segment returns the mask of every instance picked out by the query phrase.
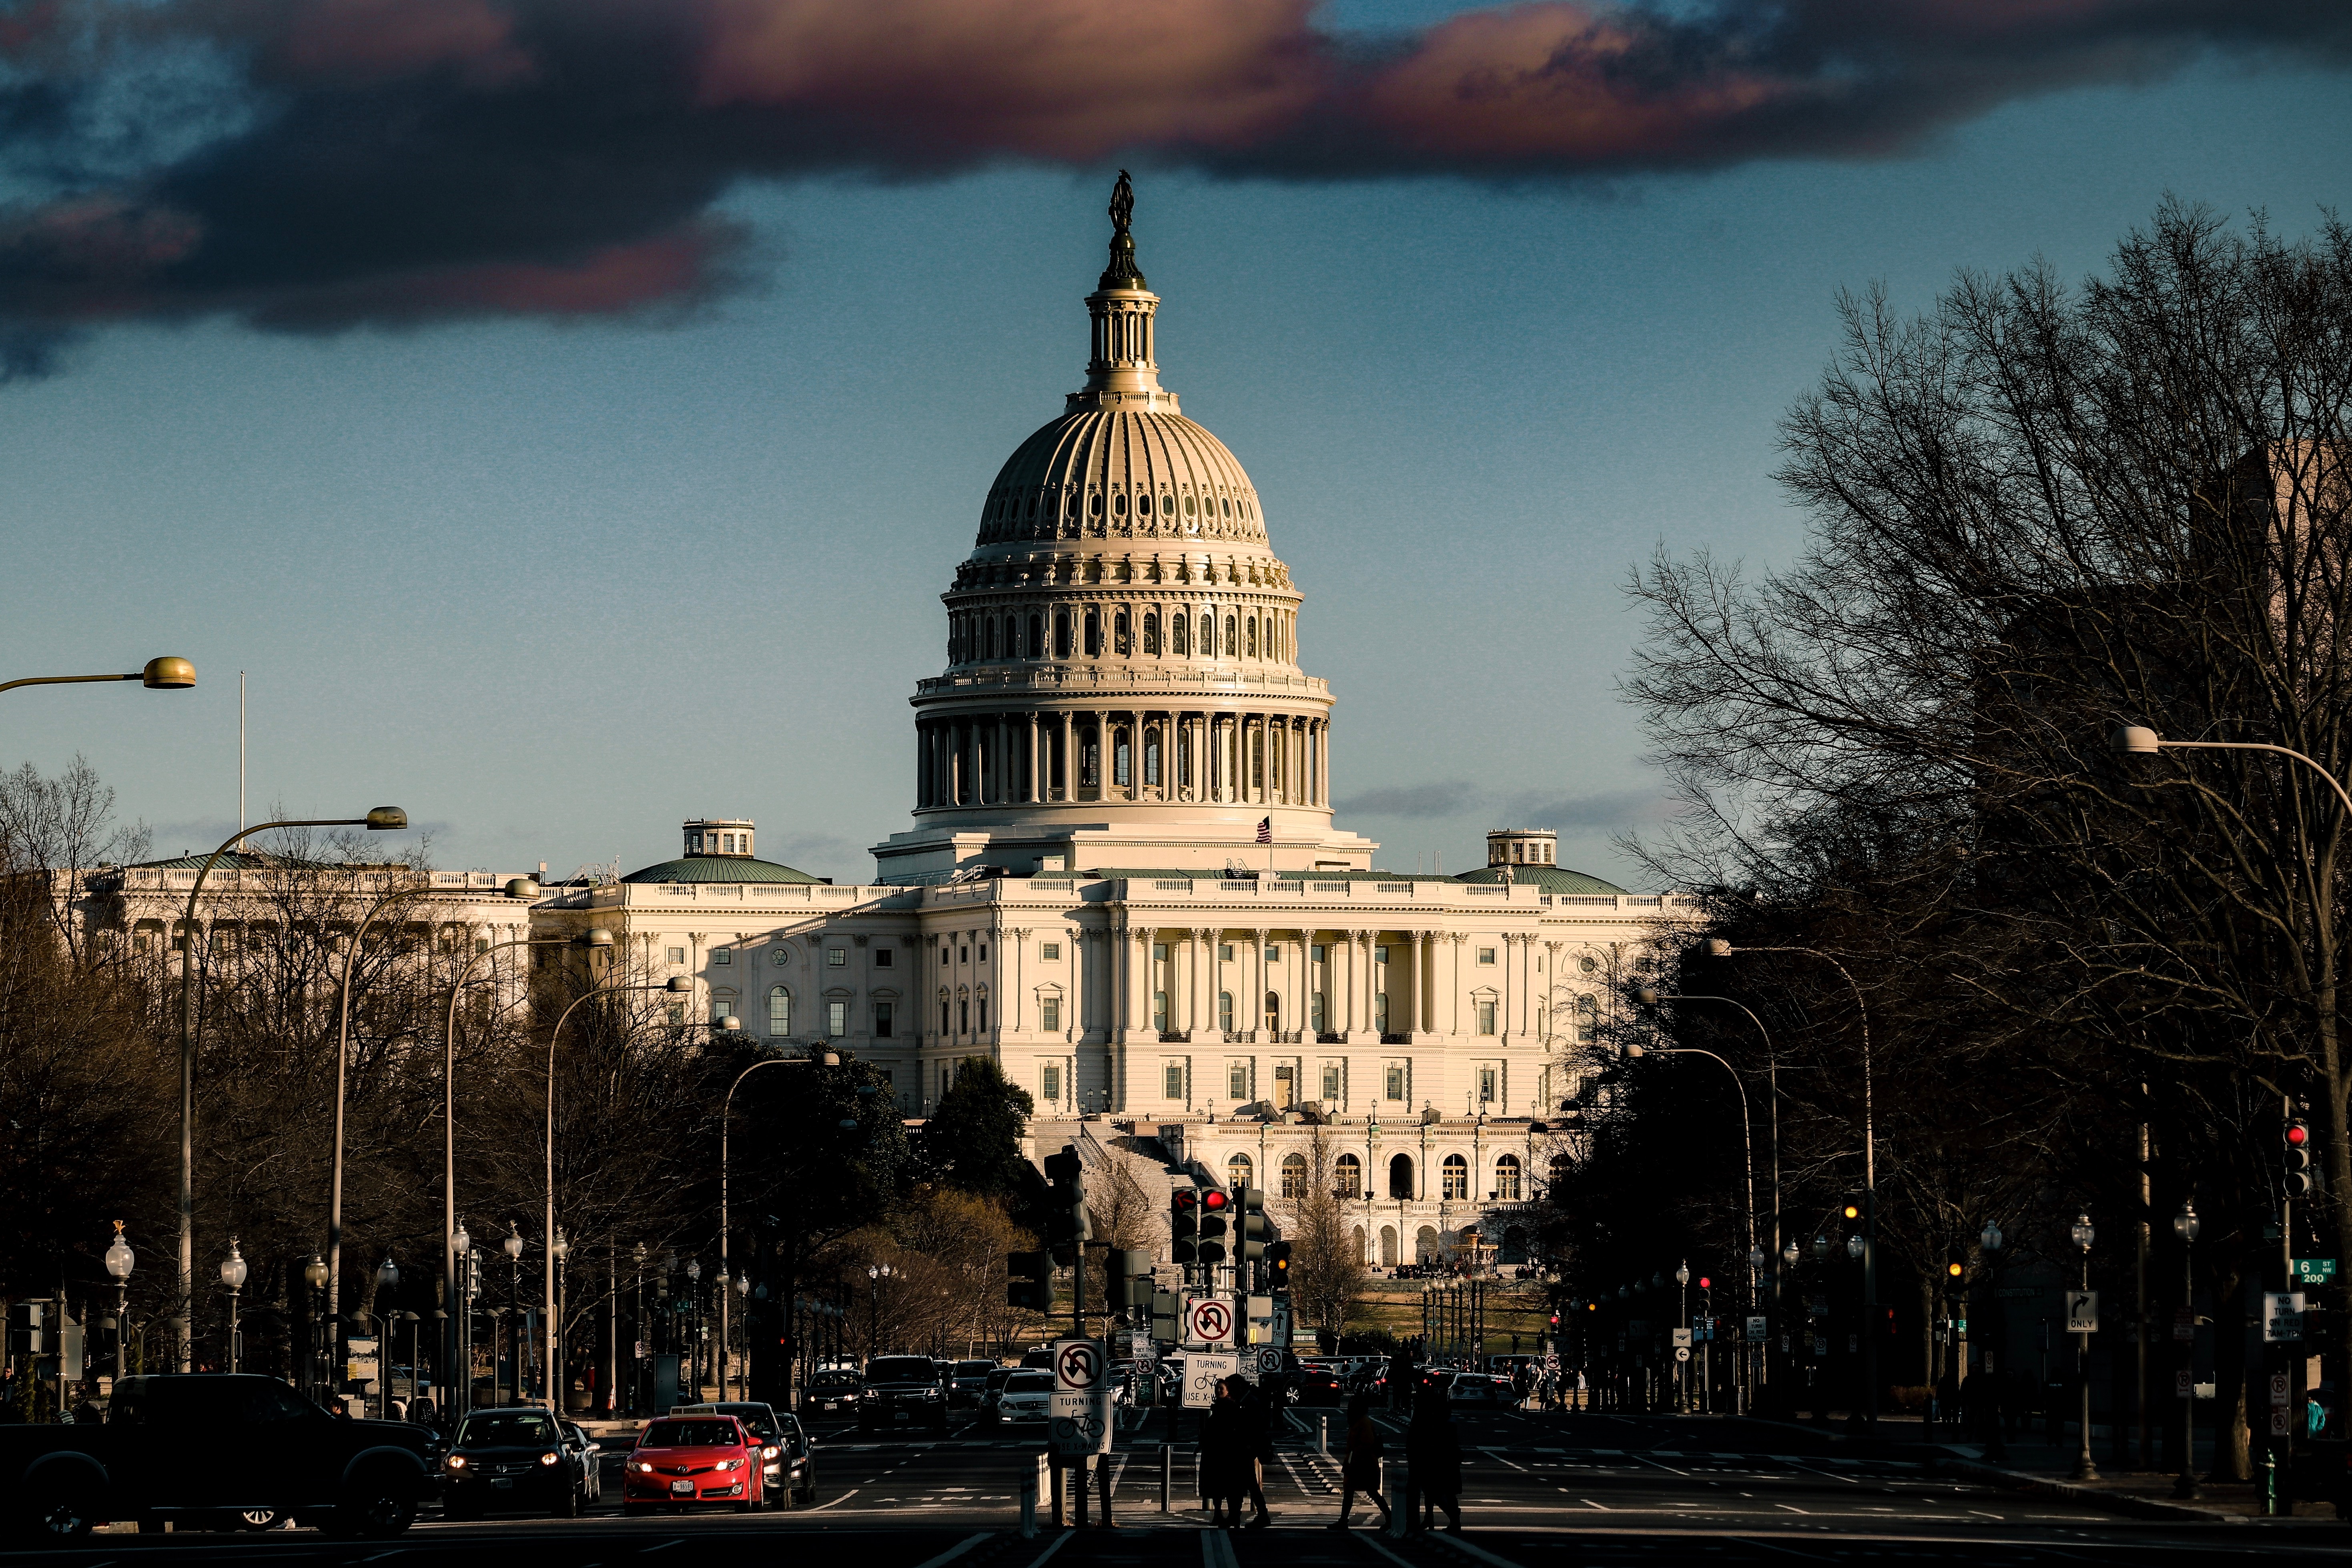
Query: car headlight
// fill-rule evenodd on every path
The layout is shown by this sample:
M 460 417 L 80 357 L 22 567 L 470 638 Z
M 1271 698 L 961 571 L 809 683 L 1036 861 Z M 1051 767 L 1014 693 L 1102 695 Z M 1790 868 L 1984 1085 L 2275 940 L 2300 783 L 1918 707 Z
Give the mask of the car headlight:
M 773 1459 L 779 1456 L 780 1450 L 778 1446 L 770 1445 L 762 1448 L 762 1458 Z
M 542 1453 L 539 1458 L 538 1462 L 543 1467 L 552 1467 L 559 1463 L 559 1455 L 551 1451 Z
M 640 1461 L 635 1464 L 634 1468 L 641 1473 L 648 1475 L 654 1473 L 655 1467 L 648 1462 Z
M 446 1462 L 449 1468 L 453 1470 L 462 1470 L 466 1466 L 467 1462 L 463 1455 L 452 1454 L 447 1458 Z
M 724 1472 L 730 1472 L 741 1467 L 743 1460 L 739 1458 L 719 1461 L 715 1468 L 719 1470 Z

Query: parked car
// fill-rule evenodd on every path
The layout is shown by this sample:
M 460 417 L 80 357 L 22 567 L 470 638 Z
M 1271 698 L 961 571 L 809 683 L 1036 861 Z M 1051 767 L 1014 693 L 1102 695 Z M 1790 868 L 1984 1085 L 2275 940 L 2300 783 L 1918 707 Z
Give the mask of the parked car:
M 763 1501 L 761 1444 L 736 1416 L 713 1415 L 660 1417 L 647 1423 L 626 1460 L 623 1498 L 624 1514 L 641 1514 L 657 1508 L 717 1503 L 748 1513 Z
M 805 1393 L 806 1406 L 812 1413 L 856 1415 L 866 1393 L 864 1380 L 857 1373 L 845 1369 L 820 1370 L 810 1378 Z
M 992 1360 L 971 1359 L 955 1362 L 953 1368 L 951 1401 L 957 1404 L 978 1406 L 986 1387 L 989 1375 L 999 1364 Z
M 474 1411 L 462 1418 L 443 1464 L 443 1510 L 452 1520 L 474 1519 L 490 1511 L 543 1511 L 561 1518 L 575 1518 L 587 1500 L 586 1470 L 593 1462 L 593 1456 L 565 1439 L 559 1418 L 545 1409 L 521 1407 Z
M 994 1414 L 997 1425 L 1003 1426 L 1030 1422 L 1045 1423 L 1049 1418 L 1050 1399 L 1055 1381 L 1049 1372 L 1022 1369 L 1013 1371 L 998 1395 Z
M 763 1496 L 806 1503 L 815 1500 L 814 1465 L 807 1437 L 797 1418 L 761 1402 L 721 1402 L 672 1407 L 671 1415 L 727 1415 L 740 1420 L 761 1445 Z
M 51 1539 L 73 1539 L 109 1521 L 231 1531 L 287 1517 L 344 1537 L 389 1537 L 405 1531 L 432 1488 L 434 1442 L 430 1431 L 409 1424 L 336 1418 L 275 1378 L 252 1374 L 188 1373 L 123 1378 L 115 1385 L 106 1423 L 0 1426 L 0 1517 Z
M 1483 1405 L 1507 1408 L 1518 1403 L 1512 1379 L 1483 1373 L 1461 1372 L 1454 1374 L 1448 1391 L 1450 1401 L 1456 1405 Z
M 857 1409 L 859 1430 L 864 1434 L 898 1425 L 919 1425 L 943 1434 L 949 1426 L 948 1387 L 932 1358 L 918 1356 L 877 1356 L 866 1363 L 865 1390 Z

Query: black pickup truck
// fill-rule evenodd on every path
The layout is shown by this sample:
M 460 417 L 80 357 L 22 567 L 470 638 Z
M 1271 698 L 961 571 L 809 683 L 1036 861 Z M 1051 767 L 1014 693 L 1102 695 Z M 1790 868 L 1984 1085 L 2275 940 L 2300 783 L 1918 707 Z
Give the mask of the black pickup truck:
M 170 1521 L 178 1529 L 240 1529 L 257 1518 L 289 1518 L 348 1538 L 386 1537 L 404 1531 L 431 1490 L 433 1436 L 422 1426 L 332 1416 L 278 1380 L 259 1375 L 193 1373 L 125 1378 L 115 1386 L 108 1420 L 101 1425 L 0 1426 L 0 1517 L 16 1531 L 51 1538 L 82 1536 L 97 1522 L 134 1520 L 144 1529 Z

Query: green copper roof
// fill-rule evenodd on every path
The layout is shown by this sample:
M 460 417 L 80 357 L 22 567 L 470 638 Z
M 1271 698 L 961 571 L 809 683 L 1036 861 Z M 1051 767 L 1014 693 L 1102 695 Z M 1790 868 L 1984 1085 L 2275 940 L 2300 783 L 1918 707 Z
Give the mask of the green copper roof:
M 690 856 L 644 868 L 623 878 L 622 882 L 633 884 L 688 883 L 818 883 L 822 879 L 786 866 L 745 857 Z
M 1556 866 L 1513 864 L 1507 868 L 1514 884 L 1533 886 L 1553 894 L 1625 895 L 1627 890 L 1591 875 Z M 1491 866 L 1459 874 L 1454 880 L 1467 883 L 1495 883 L 1502 881 L 1504 867 Z

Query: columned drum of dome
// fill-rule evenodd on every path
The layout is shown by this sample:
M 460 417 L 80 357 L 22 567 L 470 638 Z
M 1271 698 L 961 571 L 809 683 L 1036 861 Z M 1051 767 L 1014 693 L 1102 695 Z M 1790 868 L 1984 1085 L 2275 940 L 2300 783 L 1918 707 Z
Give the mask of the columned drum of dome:
M 1042 863 L 1365 868 L 1373 845 L 1333 827 L 1329 802 L 1330 689 L 1297 662 L 1303 597 L 1270 546 L 1258 495 L 1237 458 L 1159 383 L 1156 296 L 1146 289 L 1128 221 L 1132 198 L 1122 175 L 1108 266 L 1086 300 L 1092 329 L 1085 386 L 1007 459 L 982 500 L 975 546 L 945 595 L 944 673 L 918 684 L 913 785 L 918 828 L 875 848 L 887 880 L 932 881 L 983 864 L 1026 872 Z

